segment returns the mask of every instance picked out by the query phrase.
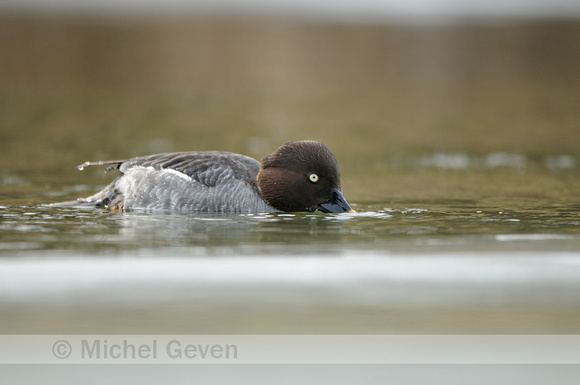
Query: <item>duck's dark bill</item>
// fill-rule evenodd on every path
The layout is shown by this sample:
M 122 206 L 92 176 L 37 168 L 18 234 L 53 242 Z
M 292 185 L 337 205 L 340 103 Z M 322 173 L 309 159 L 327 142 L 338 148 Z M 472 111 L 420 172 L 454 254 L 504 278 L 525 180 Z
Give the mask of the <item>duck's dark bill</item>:
M 353 213 L 357 211 L 352 209 L 346 200 L 342 192 L 336 189 L 334 189 L 332 193 L 332 198 L 327 202 L 323 203 L 318 206 L 318 210 L 327 213 L 338 213 L 349 212 Z

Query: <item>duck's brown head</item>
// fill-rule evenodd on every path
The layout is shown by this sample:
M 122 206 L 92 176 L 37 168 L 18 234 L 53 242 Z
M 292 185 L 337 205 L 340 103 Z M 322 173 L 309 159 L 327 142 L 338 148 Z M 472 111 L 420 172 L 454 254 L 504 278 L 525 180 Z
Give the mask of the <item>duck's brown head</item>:
M 262 160 L 261 170 L 258 175 L 258 185 L 264 199 L 272 206 L 281 211 L 290 212 L 319 210 L 325 212 L 339 213 L 344 212 L 354 212 L 344 197 L 341 187 L 339 167 L 335 157 L 328 147 L 320 142 L 312 141 L 292 141 L 286 143 Z

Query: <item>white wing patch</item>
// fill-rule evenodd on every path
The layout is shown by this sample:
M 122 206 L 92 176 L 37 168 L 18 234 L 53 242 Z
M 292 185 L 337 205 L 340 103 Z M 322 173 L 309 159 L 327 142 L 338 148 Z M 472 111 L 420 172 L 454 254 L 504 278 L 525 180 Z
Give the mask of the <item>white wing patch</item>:
M 191 177 L 177 170 L 168 168 L 167 168 L 159 170 L 163 173 L 168 173 L 176 176 L 188 181 L 191 181 L 192 179 Z

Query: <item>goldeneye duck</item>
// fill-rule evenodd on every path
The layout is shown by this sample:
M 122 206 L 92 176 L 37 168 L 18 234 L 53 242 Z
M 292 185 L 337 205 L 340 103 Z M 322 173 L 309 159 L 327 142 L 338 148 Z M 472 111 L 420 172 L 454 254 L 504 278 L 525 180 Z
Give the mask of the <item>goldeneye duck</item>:
M 322 143 L 314 141 L 291 141 L 285 143 L 271 154 L 263 158 L 261 163 L 252 158 L 239 154 L 215 151 L 163 153 L 119 161 L 87 162 L 77 167 L 81 170 L 94 165 L 108 165 L 107 170 L 119 170 L 121 174 L 101 191 L 94 195 L 71 202 L 58 203 L 53 206 L 87 206 L 106 207 L 113 211 L 128 209 L 183 210 L 210 212 L 279 212 L 320 211 L 333 213 L 354 212 L 344 197 L 341 187 L 339 167 L 335 157 L 329 148 Z

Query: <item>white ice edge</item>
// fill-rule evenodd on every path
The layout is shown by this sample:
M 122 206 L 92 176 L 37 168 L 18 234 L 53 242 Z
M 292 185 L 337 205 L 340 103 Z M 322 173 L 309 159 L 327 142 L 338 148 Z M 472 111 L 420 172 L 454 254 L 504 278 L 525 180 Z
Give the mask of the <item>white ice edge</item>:
M 0 302 L 35 300 L 48 301 L 84 301 L 88 298 L 98 301 L 211 300 L 230 302 L 245 301 L 265 303 L 297 303 L 303 305 L 322 303 L 344 306 L 349 304 L 426 303 L 485 301 L 524 301 L 534 303 L 580 305 L 580 253 L 571 252 L 501 253 L 462 253 L 441 255 L 423 254 L 393 256 L 379 253 L 357 254 L 353 252 L 340 257 L 300 256 L 188 258 L 171 257 L 155 258 L 101 258 L 26 259 L 10 258 L 0 260 Z

